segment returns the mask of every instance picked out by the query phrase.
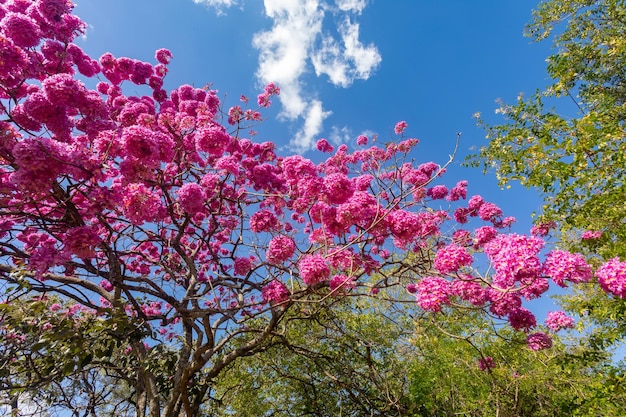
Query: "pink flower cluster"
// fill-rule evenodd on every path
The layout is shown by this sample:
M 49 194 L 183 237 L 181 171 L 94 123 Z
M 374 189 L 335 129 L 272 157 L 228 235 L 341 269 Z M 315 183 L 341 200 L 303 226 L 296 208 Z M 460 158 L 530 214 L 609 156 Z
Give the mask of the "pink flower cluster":
M 602 231 L 596 231 L 586 230 L 588 231 L 584 231 L 581 235 L 581 238 L 584 240 L 588 240 L 597 239 L 601 237 L 603 233 Z
M 587 282 L 592 278 L 593 274 L 590 267 L 582 255 L 559 250 L 556 250 L 549 253 L 543 267 L 543 274 L 549 277 L 558 285 L 562 287 L 566 286 L 565 281 L 569 281 L 573 283 Z
M 206 198 L 205 190 L 199 184 L 193 183 L 184 183 L 179 189 L 177 193 L 178 195 L 178 201 L 182 208 L 188 213 L 193 215 L 203 210 L 204 205 Z
M 552 340 L 550 336 L 544 333 L 540 332 L 536 332 L 528 335 L 527 338 L 527 344 L 530 350 L 537 351 L 552 348 Z
M 439 249 L 435 257 L 434 264 L 435 269 L 442 274 L 449 274 L 453 272 L 457 272 L 462 267 L 471 265 L 474 260 L 464 247 L 452 244 Z
M 295 242 L 292 238 L 287 236 L 280 235 L 274 237 L 270 240 L 266 254 L 267 261 L 273 264 L 279 264 L 287 260 L 292 257 L 295 252 L 296 248 Z
M 606 262 L 598 268 L 595 274 L 598 279 L 598 283 L 605 291 L 614 295 L 620 298 L 626 298 L 626 262 L 622 262 L 616 257 Z
M 288 288 L 281 282 L 277 280 L 272 280 L 262 288 L 262 296 L 264 301 L 268 303 L 275 304 L 282 303 L 288 300 L 291 294 Z
M 550 329 L 555 332 L 559 331 L 563 329 L 574 328 L 575 324 L 574 320 L 570 317 L 566 315 L 563 311 L 550 311 L 547 315 L 545 321 L 545 325 Z
M 515 234 L 509 234 L 507 235 L 499 235 L 485 244 L 484 251 L 490 260 L 496 272 L 493 281 L 494 285 L 502 289 L 510 288 L 517 282 L 525 278 L 533 278 L 539 276 L 541 269 L 541 264 L 538 255 L 544 244 L 542 240 L 538 238 Z
M 417 288 L 416 301 L 419 306 L 426 311 L 437 312 L 441 311 L 443 305 L 449 304 L 449 298 L 451 294 L 450 286 L 448 281 L 440 277 L 425 277 L 418 283 Z
M 299 263 L 300 276 L 305 284 L 310 285 L 314 285 L 329 279 L 330 270 L 325 258 L 317 253 L 312 255 L 306 255 L 302 257 Z
M 488 356 L 486 357 L 480 358 L 478 362 L 479 369 L 482 371 L 486 371 L 495 368 L 495 362 L 493 358 L 494 357 Z
M 268 210 L 260 210 L 252 215 L 250 219 L 250 230 L 257 233 L 264 232 L 276 229 L 279 223 L 274 213 Z

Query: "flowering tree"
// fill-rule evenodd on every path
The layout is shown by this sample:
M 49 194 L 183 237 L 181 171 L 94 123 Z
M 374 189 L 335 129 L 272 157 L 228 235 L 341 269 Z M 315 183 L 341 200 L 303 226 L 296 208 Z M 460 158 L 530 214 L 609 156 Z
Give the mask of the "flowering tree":
M 415 165 L 407 161 L 418 140 L 404 138 L 406 122 L 396 124 L 398 140 L 383 147 L 367 146 L 368 138 L 359 136 L 356 150 L 319 140 L 318 150 L 330 155 L 318 164 L 299 155 L 279 156 L 272 142 L 258 143 L 244 137 L 247 128 L 262 119 L 260 112 L 281 90 L 271 83 L 257 98 L 258 110 L 237 106 L 224 111 L 215 92 L 184 85 L 168 93 L 162 88 L 172 54 L 164 49 L 156 52 L 156 65 L 106 53 L 95 61 L 72 41 L 85 27 L 66 0 L 10 1 L 0 5 L 0 97 L 4 119 L 0 123 L 0 275 L 6 292 L 1 311 L 3 390 L 11 393 L 59 383 L 96 370 L 105 377 L 97 384 L 103 402 L 87 408 L 108 407 L 108 413 L 158 416 L 199 415 L 203 402 L 210 396 L 215 378 L 236 361 L 284 340 L 280 322 L 287 316 L 305 319 L 347 297 L 374 296 L 384 289 L 398 287 L 393 299 L 416 299 L 416 309 L 434 313 L 454 307 L 483 309 L 526 335 L 531 350 L 550 348 L 549 334 L 533 331 L 537 320 L 521 303 L 546 293 L 550 279 L 558 285 L 591 281 L 594 274 L 581 255 L 553 250 L 544 261 L 539 256 L 544 244 L 540 237 L 504 233 L 514 220 L 477 195 L 467 199 L 467 182 L 463 180 L 450 189 L 438 183 L 446 168 L 431 162 Z M 625 263 L 615 262 L 602 267 L 598 276 L 604 289 L 622 297 L 626 280 Z M 124 85 L 144 86 L 148 96 L 125 95 Z M 129 387 L 128 392 L 111 392 L 109 381 Z M 485 254 L 494 274 L 480 273 Z

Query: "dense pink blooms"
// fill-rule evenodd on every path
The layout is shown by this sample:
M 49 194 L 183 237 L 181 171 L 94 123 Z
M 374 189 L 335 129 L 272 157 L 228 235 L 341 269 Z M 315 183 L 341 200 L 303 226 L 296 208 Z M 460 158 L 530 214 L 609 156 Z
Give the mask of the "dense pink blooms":
M 497 205 L 487 202 L 483 202 L 478 210 L 478 215 L 482 220 L 489 221 L 493 221 L 497 217 L 502 216 L 502 211 Z
M 209 126 L 201 129 L 195 133 L 196 146 L 199 151 L 206 152 L 216 156 L 222 154 L 231 140 L 230 136 L 226 132 L 222 126 Z
M 351 197 L 354 192 L 354 183 L 347 177 L 340 173 L 336 173 L 328 175 L 324 179 L 324 192 L 329 203 L 336 204 L 341 204 L 347 201 Z
M 544 244 L 542 240 L 538 238 L 515 234 L 509 234 L 507 235 L 500 235 L 493 239 L 484 246 L 484 250 L 491 262 L 496 272 L 493 281 L 496 286 L 503 289 L 513 286 L 515 282 L 519 281 L 524 278 L 530 278 L 538 276 L 541 272 L 541 265 L 538 255 Z
M 357 145 L 362 146 L 363 146 L 367 145 L 368 141 L 368 140 L 367 136 L 363 135 L 359 135 L 356 141 Z
M 416 297 L 416 301 L 421 308 L 428 311 L 437 312 L 441 311 L 443 305 L 449 304 L 449 298 L 451 294 L 450 286 L 448 281 L 439 277 L 424 277 L 418 284 L 418 291 Z
M 587 230 L 582 233 L 581 236 L 582 239 L 585 240 L 597 239 L 601 237 L 603 233 L 602 231 L 595 231 Z
M 278 225 L 278 220 L 275 215 L 275 214 L 268 210 L 260 210 L 252 215 L 250 219 L 250 230 L 257 233 L 264 232 L 276 229 Z
M 486 356 L 488 357 L 481 358 L 479 359 L 478 364 L 480 370 L 483 371 L 487 371 L 487 370 L 495 368 L 495 362 L 493 358 L 494 357 Z
M 334 148 L 326 139 L 321 139 L 317 141 L 316 146 L 316 147 L 319 151 L 328 153 L 333 152 Z
M 67 232 L 64 239 L 65 249 L 80 258 L 91 258 L 95 256 L 95 248 L 102 240 L 97 230 L 88 226 L 79 226 L 71 229 Z
M 549 221 L 547 222 L 542 222 L 535 225 L 531 228 L 530 232 L 533 236 L 544 237 L 548 235 L 551 229 L 553 229 L 556 227 L 556 223 L 553 221 Z
M 133 224 L 140 225 L 147 221 L 158 221 L 164 216 L 164 208 L 159 194 L 150 189 L 143 184 L 139 183 L 132 183 L 124 188 L 123 201 L 122 208 L 125 214 Z
M 543 274 L 549 277 L 558 285 L 562 287 L 566 286 L 565 281 L 569 281 L 573 283 L 588 282 L 592 277 L 592 272 L 583 255 L 559 250 L 554 250 L 548 254 L 547 258 L 543 266 Z
M 288 288 L 281 282 L 277 280 L 272 280 L 262 288 L 262 296 L 264 301 L 273 304 L 282 303 L 288 300 L 290 296 L 290 292 Z
M 595 274 L 601 287 L 607 292 L 612 294 L 620 298 L 626 298 L 626 262 L 622 262 L 616 257 L 601 265 L 597 270 Z
M 447 195 L 446 200 L 451 201 L 456 201 L 467 198 L 467 191 L 468 181 L 462 180 L 457 183 L 450 191 L 448 197 Z
M 111 291 L 115 288 L 114 287 L 108 280 L 104 279 L 102 281 L 101 279 L 100 286 L 106 291 Z
M 397 123 L 394 128 L 394 132 L 398 135 L 402 134 L 404 131 L 408 126 L 407 122 L 405 121 L 401 121 Z
M 426 195 L 433 199 L 434 200 L 441 199 L 445 198 L 448 194 L 448 188 L 444 185 L 438 185 L 433 187 L 432 187 L 427 190 Z
M 434 266 L 437 271 L 443 274 L 447 274 L 458 271 L 462 267 L 471 265 L 474 260 L 464 247 L 452 243 L 451 245 L 445 246 L 438 251 L 435 257 Z
M 487 292 L 491 303 L 489 309 L 493 314 L 499 317 L 507 316 L 512 311 L 521 307 L 522 301 L 519 295 L 515 292 L 501 292 L 496 289 L 490 288 Z
M 537 351 L 552 348 L 552 340 L 550 336 L 544 333 L 540 332 L 536 332 L 531 334 L 527 336 L 527 344 L 530 350 Z
M 187 183 L 182 185 L 177 192 L 178 197 L 178 201 L 182 208 L 189 214 L 193 215 L 203 210 L 204 205 L 206 198 L 205 192 L 201 185 L 194 183 Z
M 296 249 L 295 243 L 291 237 L 279 235 L 274 237 L 270 240 L 266 254 L 267 261 L 273 264 L 279 264 L 289 259 L 294 253 Z
M 473 280 L 460 279 L 452 282 L 451 287 L 451 293 L 456 296 L 465 301 L 467 301 L 476 306 L 484 306 L 489 299 L 489 295 L 487 290 L 477 282 Z
M 155 57 L 158 62 L 165 65 L 169 64 L 170 61 L 172 57 L 172 53 L 167 49 L 158 49 L 155 53 Z
M 336 293 L 343 293 L 350 289 L 355 287 L 356 284 L 354 280 L 354 277 L 350 277 L 345 275 L 335 275 L 330 279 L 329 284 L 330 290 Z
M 306 255 L 302 257 L 299 263 L 300 276 L 305 284 L 310 285 L 315 285 L 328 279 L 330 272 L 330 270 L 325 258 L 317 254 L 312 255 Z
M 476 229 L 474 233 L 475 241 L 475 245 L 478 249 L 496 237 L 498 233 L 494 227 L 490 226 L 483 226 Z
M 563 329 L 574 328 L 575 324 L 574 320 L 570 317 L 566 315 L 563 311 L 550 311 L 547 315 L 545 321 L 546 326 L 552 330 L 556 332 Z
M 513 310 L 508 314 L 508 320 L 512 328 L 516 330 L 521 330 L 528 331 L 536 326 L 536 319 L 533 313 L 525 308 L 521 307 Z
M 0 22 L 0 26 L 5 35 L 13 41 L 18 47 L 28 48 L 36 46 L 40 41 L 41 33 L 37 24 L 33 19 L 26 15 L 18 13 L 8 12 Z
M 243 276 L 247 275 L 251 270 L 253 266 L 254 257 L 236 257 L 234 260 L 234 272 L 236 275 Z

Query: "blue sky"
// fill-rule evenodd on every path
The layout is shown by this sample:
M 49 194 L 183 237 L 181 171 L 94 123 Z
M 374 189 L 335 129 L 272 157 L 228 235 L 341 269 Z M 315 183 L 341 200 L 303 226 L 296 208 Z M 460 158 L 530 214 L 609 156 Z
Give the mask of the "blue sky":
M 494 175 L 483 176 L 481 170 L 462 168 L 460 163 L 468 152 L 485 143 L 484 132 L 476 127 L 472 115 L 480 111 L 484 118 L 497 122 L 495 99 L 512 102 L 521 91 L 529 94 L 548 83 L 545 59 L 550 52 L 550 45 L 533 43 L 521 33 L 537 0 L 451 0 L 444 2 L 412 0 L 205 0 L 79 0 L 75 12 L 89 24 L 89 30 L 80 45 L 94 57 L 106 52 L 154 62 L 154 50 L 165 47 L 174 54 L 165 87 L 171 89 L 186 83 L 201 87 L 209 83 L 218 90 L 226 107 L 236 104 L 241 93 L 254 98 L 267 81 L 276 81 L 283 91 L 259 129 L 258 140 L 275 142 L 286 151 L 299 152 L 314 159 L 317 155 L 310 150 L 317 139 L 324 137 L 337 143 L 354 144 L 356 136 L 364 132 L 378 134 L 382 141 L 394 139 L 393 127 L 397 121 L 406 120 L 409 124 L 406 134 L 420 139 L 416 155 L 419 163 L 429 160 L 444 164 L 453 149 L 457 132 L 463 132 L 460 150 L 445 182 L 452 185 L 460 178 L 470 179 L 470 194 L 480 194 L 502 206 L 506 214 L 518 217 L 517 231 L 527 233 L 531 221 L 530 213 L 540 208 L 540 201 L 534 193 L 517 186 L 505 191 L 497 187 Z

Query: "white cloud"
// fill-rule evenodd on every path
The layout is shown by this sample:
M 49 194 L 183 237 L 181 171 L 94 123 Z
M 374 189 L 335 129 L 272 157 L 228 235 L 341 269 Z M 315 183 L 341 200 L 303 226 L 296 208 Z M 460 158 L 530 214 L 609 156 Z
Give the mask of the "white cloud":
M 351 139 L 353 139 L 352 134 L 350 128 L 346 126 L 340 127 L 336 126 L 332 126 L 330 133 L 328 136 L 328 140 L 332 143 L 337 145 L 350 142 Z
M 223 14 L 223 9 L 231 7 L 237 4 L 237 0 L 192 0 L 197 4 L 202 4 L 211 7 L 215 8 L 218 14 Z
M 381 61 L 380 54 L 374 45 L 363 45 L 359 39 L 359 24 L 353 20 L 364 11 L 368 0 L 335 0 L 331 5 L 331 0 L 264 0 L 265 14 L 274 22 L 270 29 L 253 35 L 253 46 L 259 50 L 259 64 L 256 75 L 262 85 L 274 81 L 281 89 L 280 100 L 282 107 L 280 116 L 288 121 L 302 123 L 290 145 L 298 151 L 303 152 L 313 147 L 323 129 L 323 122 L 332 112 L 324 109 L 323 103 L 303 77 L 313 69 L 316 76 L 326 76 L 333 85 L 347 88 L 357 79 L 368 79 Z M 218 12 L 225 8 L 237 4 L 237 0 L 192 0 L 216 8 Z M 323 25 L 328 14 L 331 22 L 339 22 L 336 32 L 339 37 L 333 37 L 330 31 L 323 31 Z
M 366 0 L 336 0 L 336 4 L 339 9 L 343 11 L 351 11 L 357 13 L 361 13 L 366 6 Z
M 324 37 L 320 48 L 314 52 L 311 58 L 317 76 L 324 74 L 328 76 L 332 84 L 344 87 L 349 87 L 355 79 L 368 79 L 373 71 L 381 61 L 381 57 L 374 45 L 365 46 L 359 41 L 359 24 L 351 22 L 347 17 L 338 29 L 342 39 L 342 44 L 330 36 Z
M 333 113 L 331 111 L 323 111 L 322 102 L 318 100 L 312 100 L 307 107 L 306 112 L 302 115 L 304 119 L 304 124 L 296 134 L 290 144 L 297 152 L 304 152 L 314 147 L 318 139 L 318 136 L 322 130 L 323 121 Z

